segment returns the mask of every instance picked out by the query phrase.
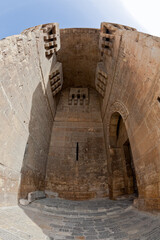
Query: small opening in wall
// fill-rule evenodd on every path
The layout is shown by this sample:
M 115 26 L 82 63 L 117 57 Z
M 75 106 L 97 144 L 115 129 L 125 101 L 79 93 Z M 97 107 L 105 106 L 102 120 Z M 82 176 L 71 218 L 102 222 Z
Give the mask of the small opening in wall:
M 80 99 L 80 94 L 77 94 L 77 98 Z
M 53 34 L 52 29 L 47 33 L 50 35 L 52 35 Z
M 53 78 L 58 77 L 56 76 L 60 75 L 60 72 L 58 70 L 56 71 L 50 75 L 50 79 Z
M 53 49 L 55 47 L 53 46 L 46 46 L 45 49 L 48 50 Z
M 105 40 L 109 42 L 110 40 L 110 38 L 106 38 Z
M 109 34 L 110 34 L 110 33 L 109 29 L 106 29 L 106 33 Z
M 74 99 L 75 95 L 73 93 L 72 95 L 72 99 Z
M 79 145 L 77 141 L 76 148 L 76 161 L 78 161 L 79 157 Z
M 86 97 L 84 93 L 83 95 L 83 99 L 87 98 Z
M 159 102 L 160 102 L 160 98 L 159 95 L 157 99 L 158 101 Z
M 50 35 L 55 34 L 56 33 L 56 29 L 55 26 L 53 26 L 48 33 Z
M 109 49 L 109 46 L 105 46 L 105 48 Z
M 55 34 L 56 34 L 56 26 L 53 26 L 52 33 Z

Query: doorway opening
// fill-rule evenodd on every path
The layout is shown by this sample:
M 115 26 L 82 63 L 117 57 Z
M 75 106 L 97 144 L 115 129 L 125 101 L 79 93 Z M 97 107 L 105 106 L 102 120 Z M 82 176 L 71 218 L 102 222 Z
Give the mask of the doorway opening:
M 133 157 L 131 147 L 128 136 L 124 121 L 123 120 L 121 116 L 117 111 L 116 113 L 112 114 L 110 122 L 109 131 L 109 180 L 110 198 L 115 199 L 115 198 L 120 196 L 125 195 L 135 194 L 135 196 L 138 196 L 138 192 L 136 176 Z

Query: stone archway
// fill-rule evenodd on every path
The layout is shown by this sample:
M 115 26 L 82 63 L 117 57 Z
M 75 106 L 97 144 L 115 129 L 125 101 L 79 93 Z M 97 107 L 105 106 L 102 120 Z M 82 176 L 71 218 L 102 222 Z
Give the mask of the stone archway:
M 110 111 L 110 117 L 108 120 L 108 155 L 109 159 L 108 163 L 109 179 L 109 188 L 110 198 L 114 199 L 119 196 L 129 194 L 135 193 L 137 195 L 138 193 L 136 177 L 134 165 L 131 148 L 127 132 L 125 125 L 125 121 L 128 116 L 128 111 L 122 103 L 116 102 L 111 106 Z

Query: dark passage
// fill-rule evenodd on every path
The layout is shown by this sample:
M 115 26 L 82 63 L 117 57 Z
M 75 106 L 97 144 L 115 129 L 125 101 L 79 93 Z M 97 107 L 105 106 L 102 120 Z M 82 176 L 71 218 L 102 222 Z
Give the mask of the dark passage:
M 124 151 L 125 159 L 127 174 L 128 178 L 134 179 L 133 180 L 133 191 L 138 197 L 138 191 L 136 177 L 134 164 L 132 154 L 130 143 L 128 138 L 127 140 L 124 144 L 123 147 Z

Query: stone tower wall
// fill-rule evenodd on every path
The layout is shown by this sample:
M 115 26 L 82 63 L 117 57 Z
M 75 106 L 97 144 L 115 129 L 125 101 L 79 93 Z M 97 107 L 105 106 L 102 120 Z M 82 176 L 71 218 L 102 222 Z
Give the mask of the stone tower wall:
M 57 164 L 58 174 L 65 172 L 67 177 L 69 172 L 67 159 L 65 170 L 58 162 L 59 154 L 61 160 L 63 153 L 74 155 L 63 145 L 72 144 L 72 137 L 68 138 L 68 142 L 62 135 L 70 131 L 71 136 L 81 136 L 89 138 L 91 133 L 86 129 L 95 129 L 95 135 L 92 151 L 95 145 L 96 153 L 102 155 L 102 164 L 100 167 L 94 158 L 93 169 L 87 174 L 99 177 L 97 181 L 99 185 L 93 184 L 95 192 L 99 194 L 97 186 L 104 191 L 104 195 L 108 194 L 108 183 L 112 177 L 106 170 L 101 172 L 101 167 L 106 165 L 104 158 L 107 162 L 107 166 L 111 163 L 111 152 L 118 151 L 112 148 L 110 138 L 111 116 L 117 111 L 123 119 L 132 151 L 139 194 L 139 198 L 135 203 L 139 208 L 148 209 L 160 209 L 160 128 L 160 38 L 141 33 L 129 27 L 116 24 L 102 23 L 101 30 L 95 29 L 61 29 L 61 38 L 62 46 L 60 50 L 60 39 L 53 41 L 51 37 L 55 38 L 57 26 L 51 32 L 51 24 L 40 26 L 26 30 L 20 35 L 9 37 L 0 41 L 0 102 L 1 106 L 0 155 L 0 193 L 1 205 L 12 205 L 16 203 L 18 194 L 24 198 L 29 191 L 45 189 L 46 166 L 49 146 L 51 152 L 53 143 L 53 153 L 49 154 L 48 168 Z M 80 128 L 79 122 L 67 119 L 67 114 L 78 119 L 73 113 L 79 114 L 74 108 L 63 105 L 61 97 L 68 89 L 73 87 L 90 88 L 96 88 L 100 102 L 101 116 L 99 110 L 97 114 L 99 120 L 94 120 L 94 114 L 89 115 L 82 111 L 79 120 L 84 115 L 84 126 Z M 89 193 L 94 195 L 91 185 L 87 183 L 86 191 L 80 188 L 86 184 L 77 184 L 77 178 L 71 179 L 78 188 L 76 198 L 80 198 L 82 193 Z M 58 192 L 54 176 L 48 171 L 46 181 L 48 190 L 54 190 Z M 63 178 L 60 193 L 74 192 L 69 187 L 71 182 L 66 183 Z M 54 150 L 58 148 L 58 138 L 62 138 L 61 142 L 63 151 L 59 153 Z M 60 96 L 60 102 L 53 129 L 52 129 L 57 102 Z M 101 135 L 101 149 L 96 145 L 99 134 Z M 72 166 L 75 170 L 74 174 L 79 174 L 76 167 Z M 62 68 L 64 72 L 64 83 L 63 85 Z M 50 144 L 51 128 L 52 130 L 52 139 Z M 103 141 L 102 134 L 103 129 L 105 137 Z M 107 157 L 105 158 L 105 145 L 107 152 Z M 44 37 L 48 30 L 50 35 Z M 85 134 L 80 133 L 83 128 Z M 58 95 L 63 86 L 63 91 Z M 79 170 L 83 171 L 79 164 Z
M 102 117 L 104 125 L 104 131 L 106 138 L 107 145 L 109 145 L 109 136 L 110 118 L 113 112 L 119 112 L 124 120 L 131 146 L 136 173 L 137 181 L 139 192 L 139 199 L 136 203 L 140 208 L 147 209 L 160 208 L 160 178 L 159 180 L 160 172 L 160 103 L 159 99 L 160 95 L 160 39 L 146 34 L 140 33 L 132 29 L 126 30 L 115 26 L 113 32 L 114 38 L 111 49 L 111 55 L 104 53 L 102 60 L 108 74 L 108 78 L 105 96 L 101 101 Z M 101 32 L 103 32 L 103 26 L 108 24 L 102 23 Z
M 99 39 L 99 29 L 76 28 L 78 29 L 60 29 L 61 48 L 57 56 L 58 61 L 62 62 L 63 68 L 63 73 L 65 81 L 64 82 L 64 88 L 72 86 L 73 87 L 79 86 L 83 87 L 87 87 L 89 86 L 93 88 L 95 87 L 95 71 L 97 63 L 100 59 L 100 54 L 98 45 Z
M 48 81 L 49 72 L 52 64 L 53 66 L 56 62 L 56 56 L 54 55 L 49 59 L 46 58 L 45 53 L 42 26 L 37 26 L 37 27 L 26 30 L 21 34 L 4 39 L 0 41 L 0 127 L 0 205 L 15 205 L 17 202 L 17 195 L 25 197 L 28 192 L 35 190 L 44 188 L 44 182 L 46 163 L 48 153 L 48 149 L 50 141 L 50 135 L 56 107 L 56 103 L 52 96 Z
M 76 103 L 73 98 L 72 103 L 69 102 L 69 95 L 70 89 L 66 89 L 61 92 L 60 101 L 58 105 L 53 126 L 50 147 L 47 166 L 46 179 L 46 190 L 50 195 L 52 191 L 52 194 L 64 198 L 76 200 L 81 200 L 99 197 L 103 197 L 108 196 L 107 171 L 107 163 L 104 139 L 103 126 L 101 116 L 99 98 L 97 92 L 93 89 L 88 89 L 88 97 L 87 104 L 84 98 L 82 103 L 80 99 Z M 78 160 L 76 154 L 77 142 L 78 144 Z

